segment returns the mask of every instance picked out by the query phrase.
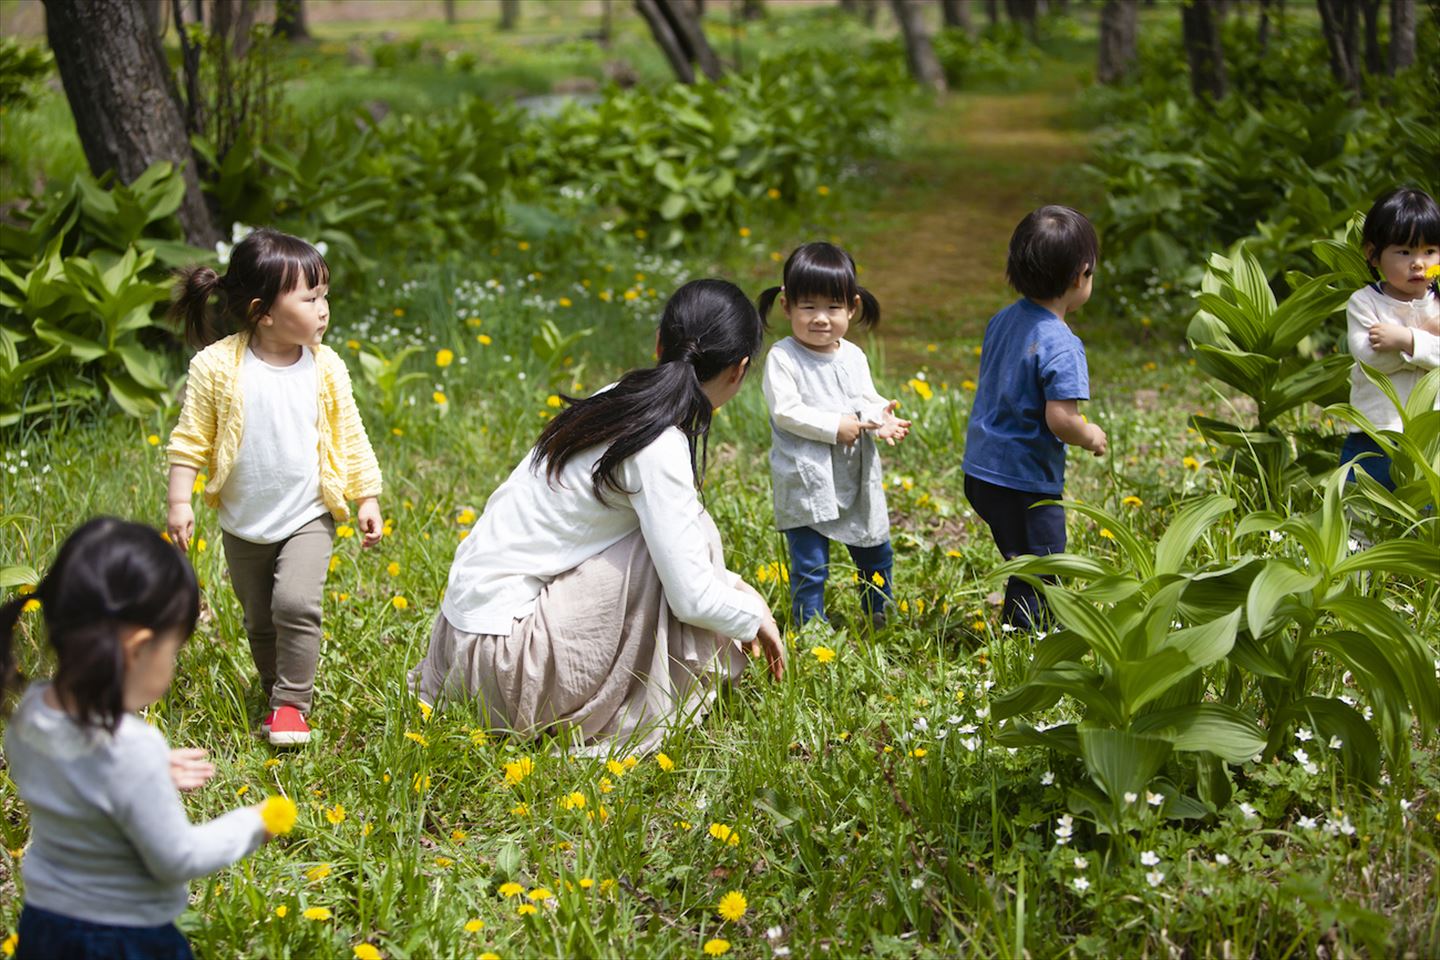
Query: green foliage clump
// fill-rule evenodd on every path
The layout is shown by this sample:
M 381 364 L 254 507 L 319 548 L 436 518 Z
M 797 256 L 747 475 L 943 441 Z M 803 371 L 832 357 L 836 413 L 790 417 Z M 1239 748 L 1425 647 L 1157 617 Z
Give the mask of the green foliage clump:
M 36 90 L 53 68 L 53 54 L 41 47 L 24 44 L 11 37 L 0 37 L 0 110 L 24 110 L 33 107 L 37 101 Z

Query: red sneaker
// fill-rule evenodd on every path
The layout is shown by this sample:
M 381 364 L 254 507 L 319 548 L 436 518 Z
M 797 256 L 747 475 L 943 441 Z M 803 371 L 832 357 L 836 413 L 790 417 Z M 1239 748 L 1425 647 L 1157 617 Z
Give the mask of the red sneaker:
M 260 724 L 260 728 L 262 736 L 268 737 L 271 730 L 276 711 L 273 710 L 263 718 Z
M 307 743 L 312 735 L 304 717 L 296 707 L 286 705 L 279 708 L 274 712 L 268 735 L 269 743 L 277 746 L 298 745 Z

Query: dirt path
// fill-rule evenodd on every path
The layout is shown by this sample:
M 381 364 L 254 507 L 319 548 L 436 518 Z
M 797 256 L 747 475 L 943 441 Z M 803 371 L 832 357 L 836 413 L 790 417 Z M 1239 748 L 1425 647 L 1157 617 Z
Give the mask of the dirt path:
M 862 282 L 880 298 L 884 321 L 880 329 L 886 366 L 896 373 L 924 367 L 957 376 L 973 372 L 976 364 L 970 348 L 978 344 L 988 318 L 1014 296 L 1002 277 L 1009 235 L 1026 212 L 1046 202 L 1058 202 L 1087 207 L 1077 168 L 1088 148 L 1086 134 L 1065 124 L 1080 83 L 1079 74 L 1070 70 L 1045 80 L 1046 89 L 1011 92 L 953 94 L 904 152 L 876 174 L 880 182 L 897 184 L 868 218 L 854 226 L 845 239 L 862 268 Z

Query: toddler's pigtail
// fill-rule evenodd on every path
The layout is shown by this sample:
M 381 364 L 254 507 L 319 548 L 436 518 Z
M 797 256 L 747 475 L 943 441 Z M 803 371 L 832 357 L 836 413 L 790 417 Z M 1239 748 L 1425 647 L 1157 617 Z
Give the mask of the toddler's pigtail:
M 768 314 L 776 299 L 783 292 L 783 287 L 779 286 L 775 286 L 764 291 L 758 298 L 758 309 L 762 324 L 768 325 Z
M 194 266 L 178 271 L 170 312 L 171 319 L 183 327 L 188 342 L 198 350 L 221 338 L 215 326 L 210 300 L 221 286 L 221 279 L 213 268 L 206 266 Z
M 855 323 L 868 329 L 872 329 L 879 325 L 881 313 L 878 301 L 867 289 L 862 287 L 857 289 L 861 304 L 861 310 Z

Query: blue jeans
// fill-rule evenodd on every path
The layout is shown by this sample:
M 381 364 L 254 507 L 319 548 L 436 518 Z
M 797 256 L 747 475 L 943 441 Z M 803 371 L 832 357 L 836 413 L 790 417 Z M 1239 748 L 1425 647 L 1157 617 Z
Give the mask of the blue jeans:
M 22 910 L 18 927 L 15 960 L 150 960 L 195 960 L 188 941 L 173 923 L 148 927 L 101 924 L 61 915 L 26 904 Z
M 1051 495 L 1010 489 L 966 475 L 964 479 L 964 493 L 976 512 L 989 527 L 1002 556 L 1007 560 L 1026 554 L 1042 556 L 1065 551 L 1067 540 L 1064 509 L 1057 505 L 1035 506 L 1038 501 L 1054 499 Z M 1042 628 L 1049 617 L 1047 605 L 1035 587 L 1015 576 L 1007 580 L 1002 610 L 1003 622 L 1021 629 Z
M 793 623 L 798 627 L 816 615 L 825 620 L 824 592 L 828 571 L 830 539 L 810 528 L 802 527 L 784 530 L 790 553 L 790 580 Z M 893 597 L 892 580 L 893 554 L 889 540 L 871 547 L 846 546 L 859 572 L 862 608 L 868 616 L 884 610 L 884 604 Z M 877 584 L 874 579 L 878 573 L 881 582 Z
M 1358 466 L 1388 490 L 1393 491 L 1397 488 L 1391 476 L 1391 459 L 1369 435 L 1362 432 L 1351 432 L 1345 439 L 1340 456 L 1340 463 L 1344 464 L 1363 453 L 1375 453 L 1380 455 L 1359 461 Z M 1347 475 L 1347 481 L 1354 482 L 1354 472 L 1353 467 Z

